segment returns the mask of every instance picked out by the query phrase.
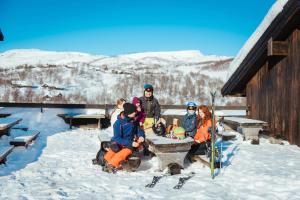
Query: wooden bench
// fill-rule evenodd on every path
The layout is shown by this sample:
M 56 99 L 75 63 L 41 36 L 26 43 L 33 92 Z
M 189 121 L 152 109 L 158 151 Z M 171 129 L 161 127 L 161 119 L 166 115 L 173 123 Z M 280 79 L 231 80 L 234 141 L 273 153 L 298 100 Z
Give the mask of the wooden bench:
M 155 135 L 150 135 L 146 137 L 146 142 L 147 142 L 149 146 L 149 150 L 155 154 L 159 159 L 159 168 L 160 170 L 164 170 L 166 168 L 171 164 L 175 163 L 181 166 L 182 168 L 184 165 L 184 161 L 187 154 L 191 147 L 191 146 L 194 142 L 195 141 L 191 138 L 187 138 L 183 140 L 177 140 L 169 138 L 157 136 Z
M 22 119 L 20 118 L 0 118 L 0 136 L 3 135 L 9 135 L 9 131 L 11 127 L 19 123 Z
M 70 129 L 72 129 L 73 123 L 73 121 L 77 119 L 77 120 L 82 119 L 94 119 L 98 120 L 97 127 L 99 129 L 101 129 L 101 119 L 105 119 L 107 117 L 103 114 L 84 114 L 74 113 L 70 113 L 68 114 L 59 114 L 58 116 L 63 118 L 65 121 L 65 122 L 70 124 Z
M 0 164 L 5 164 L 6 160 L 6 158 L 12 151 L 14 147 L 12 146 L 10 146 L 5 148 L 1 151 L 0 152 Z
M 7 117 L 12 115 L 9 113 L 0 113 L 0 118 L 6 118 Z
M 233 129 L 242 134 L 245 140 L 252 139 L 253 141 L 253 139 L 257 140 L 259 132 L 265 129 L 267 129 L 268 125 L 268 123 L 263 121 L 252 119 L 247 118 L 231 117 L 225 117 L 224 119 L 224 123 L 229 126 Z
M 15 137 L 13 140 L 10 141 L 10 145 L 19 146 L 23 146 L 27 147 L 32 141 L 36 139 L 40 132 L 38 131 L 34 131 L 33 130 L 26 132 L 29 134 L 27 135 Z
M 226 131 L 219 132 L 216 134 L 220 137 L 222 137 L 222 140 L 226 141 L 235 139 L 237 134 L 239 134 L 238 132 L 234 131 L 228 131 L 224 130 Z

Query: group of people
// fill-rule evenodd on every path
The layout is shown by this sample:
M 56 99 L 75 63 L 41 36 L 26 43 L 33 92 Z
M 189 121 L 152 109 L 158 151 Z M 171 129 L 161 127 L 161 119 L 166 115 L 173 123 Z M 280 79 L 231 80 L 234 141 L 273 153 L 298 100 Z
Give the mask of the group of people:
M 104 160 L 106 161 L 108 167 L 112 169 L 117 169 L 122 168 L 122 162 L 126 160 L 133 152 L 136 149 L 143 145 L 146 135 L 153 134 L 153 128 L 159 125 L 166 126 L 165 122 L 161 117 L 161 109 L 158 101 L 153 94 L 154 89 L 152 85 L 148 84 L 144 84 L 144 93 L 142 97 L 133 97 L 131 104 L 124 99 L 119 99 L 115 108 L 111 114 L 111 124 L 113 132 L 113 136 L 111 140 L 111 144 L 104 156 Z M 212 125 L 212 116 L 208 107 L 204 105 L 198 106 L 193 102 L 189 102 L 187 105 L 187 112 L 182 121 L 181 126 L 184 130 L 185 137 L 192 137 L 195 142 L 192 146 L 188 156 L 189 157 L 196 154 L 204 154 L 210 142 L 210 136 L 209 129 Z

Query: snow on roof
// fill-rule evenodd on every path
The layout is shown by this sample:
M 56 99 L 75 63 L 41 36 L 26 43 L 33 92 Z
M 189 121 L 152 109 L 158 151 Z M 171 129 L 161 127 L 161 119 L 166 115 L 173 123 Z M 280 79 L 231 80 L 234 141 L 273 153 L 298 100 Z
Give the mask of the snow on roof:
M 287 3 L 290 0 L 277 0 L 273 5 L 263 20 L 257 28 L 256 30 L 250 37 L 241 49 L 235 58 L 230 65 L 228 72 L 227 79 L 228 79 L 232 76 L 235 71 L 241 64 L 246 57 L 267 29 L 274 20 L 282 11 L 284 7 Z

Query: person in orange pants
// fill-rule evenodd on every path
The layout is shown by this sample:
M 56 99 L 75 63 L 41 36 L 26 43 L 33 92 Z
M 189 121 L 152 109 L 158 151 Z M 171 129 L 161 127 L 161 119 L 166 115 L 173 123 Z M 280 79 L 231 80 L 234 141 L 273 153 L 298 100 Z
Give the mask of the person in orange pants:
M 128 148 L 123 148 L 123 149 L 116 153 L 111 149 L 110 148 L 106 154 L 105 153 L 104 159 L 109 162 L 108 163 L 112 165 L 113 167 L 118 168 L 121 162 L 121 161 L 126 160 L 126 158 L 132 154 L 132 150 Z
M 121 112 L 113 126 L 114 134 L 112 138 L 112 144 L 108 151 L 105 155 L 104 158 L 108 164 L 112 168 L 116 168 L 118 169 L 123 167 L 119 164 L 128 158 L 132 153 L 134 148 L 138 147 L 140 143 L 144 142 L 145 138 L 144 131 L 139 127 L 137 123 L 134 122 L 137 110 L 136 111 L 136 106 L 130 103 L 125 103 L 123 106 L 125 111 Z

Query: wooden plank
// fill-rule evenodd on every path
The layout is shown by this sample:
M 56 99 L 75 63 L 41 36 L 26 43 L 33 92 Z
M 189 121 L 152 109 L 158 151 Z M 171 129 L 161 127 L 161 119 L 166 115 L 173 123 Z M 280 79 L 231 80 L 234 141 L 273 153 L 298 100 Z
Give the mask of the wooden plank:
M 10 145 L 19 146 L 23 146 L 27 147 L 32 141 L 36 139 L 40 132 L 38 131 L 30 131 L 30 135 L 20 136 L 16 137 L 12 140 L 10 141 Z
M 208 159 L 206 155 L 194 155 L 193 157 L 192 155 L 192 160 L 198 161 L 199 162 L 210 168 L 210 164 L 209 157 Z
M 5 148 L 4 150 L 0 152 L 0 164 L 5 164 L 6 160 L 6 158 L 12 151 L 14 147 L 12 146 Z
M 210 163 L 209 158 L 205 155 L 194 155 L 193 157 L 192 155 L 192 160 L 194 160 L 200 162 L 206 166 L 210 168 Z M 221 165 L 219 164 L 221 164 L 220 161 L 216 161 L 215 164 L 214 168 L 217 169 L 215 168 L 220 168 Z M 223 167 L 223 164 L 222 165 Z
M 288 52 L 288 42 L 286 41 L 274 41 L 272 37 L 268 42 L 268 48 L 267 52 L 268 56 L 287 56 Z

